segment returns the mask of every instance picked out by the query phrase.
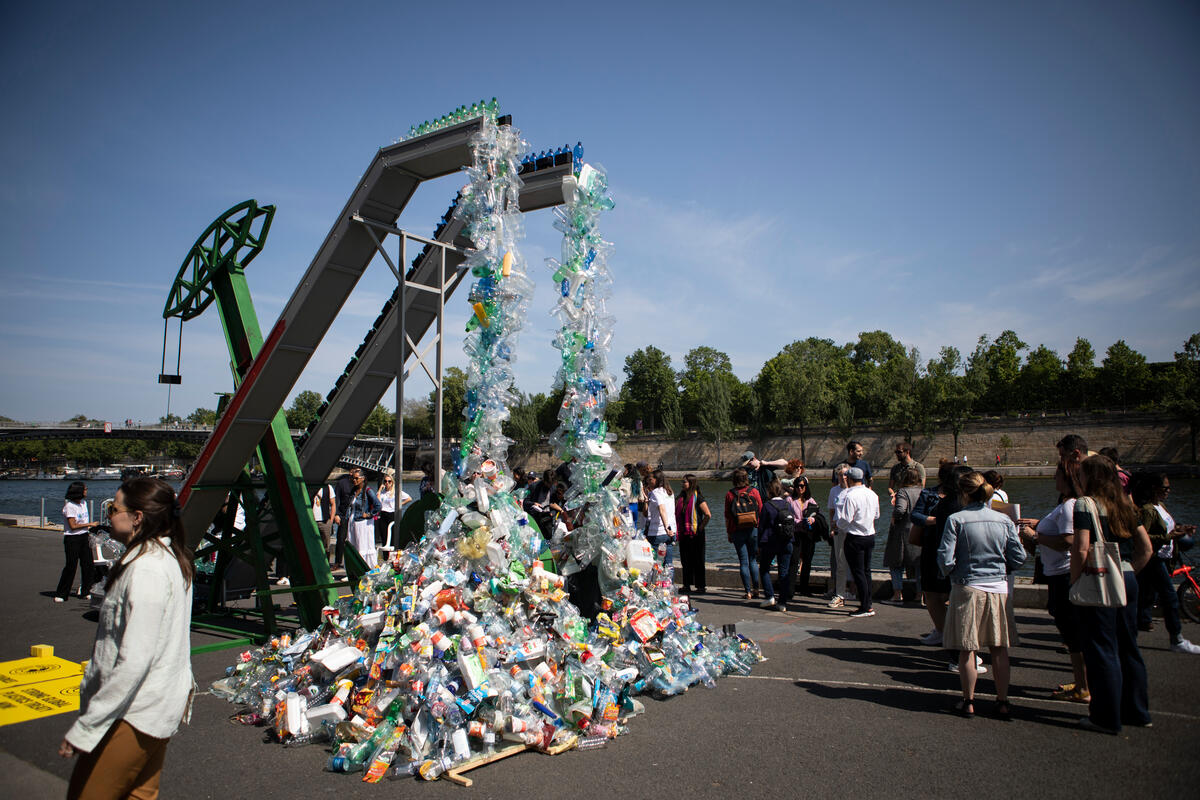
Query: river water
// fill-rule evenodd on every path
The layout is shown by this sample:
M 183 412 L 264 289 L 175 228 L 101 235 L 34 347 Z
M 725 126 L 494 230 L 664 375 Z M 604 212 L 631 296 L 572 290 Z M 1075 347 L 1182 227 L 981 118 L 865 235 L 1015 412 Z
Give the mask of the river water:
M 61 511 L 68 482 L 60 480 L 38 481 L 0 481 L 0 513 L 37 516 L 41 512 L 43 498 L 48 522 L 52 524 L 62 523 Z M 1056 506 L 1057 496 L 1052 478 L 1012 478 L 1007 480 L 1004 487 L 1011 501 L 1020 504 L 1022 517 L 1040 517 Z M 723 514 L 724 495 L 730 489 L 727 482 L 701 481 L 700 486 L 714 516 L 706 540 L 706 557 L 709 562 L 737 562 L 736 554 L 724 535 Z M 1167 507 L 1179 523 L 1200 523 L 1200 479 L 1171 477 L 1172 490 Z M 880 495 L 881 518 L 876 523 L 877 540 L 873 556 L 874 567 L 880 570 L 887 535 L 889 504 L 885 481 L 876 482 L 876 493 Z M 93 506 L 92 519 L 97 518 L 100 503 L 105 499 L 113 497 L 121 481 L 88 481 L 89 499 Z M 825 508 L 831 486 L 827 480 L 813 482 L 815 496 Z M 819 543 L 814 556 L 814 567 L 828 567 L 830 547 Z M 1189 563 L 1200 563 L 1200 546 L 1187 553 Z M 405 482 L 402 489 L 414 497 L 418 496 L 417 484 Z M 1020 572 L 1032 574 L 1032 558 Z M 673 481 L 674 488 L 678 491 L 679 481 Z

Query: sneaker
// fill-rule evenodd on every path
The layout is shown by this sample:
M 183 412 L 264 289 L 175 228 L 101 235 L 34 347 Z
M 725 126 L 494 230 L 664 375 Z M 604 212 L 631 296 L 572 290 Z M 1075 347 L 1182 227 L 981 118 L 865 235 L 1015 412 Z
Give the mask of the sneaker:
M 286 577 L 281 577 L 276 581 L 276 585 L 281 586 L 290 586 L 290 580 Z
M 840 596 L 835 596 L 828 602 L 827 606 L 830 608 L 840 608 L 844 606 L 844 599 Z
M 935 629 L 920 638 L 921 643 L 928 646 L 940 646 L 943 642 L 943 634 Z
M 65 602 L 65 598 L 56 596 L 53 598 L 55 603 L 63 603 Z
M 981 657 L 976 654 L 976 668 L 977 674 L 987 674 L 987 667 L 984 665 Z M 957 661 L 949 663 L 949 671 L 955 674 L 959 674 L 959 665 Z
M 872 609 L 868 609 L 864 610 L 858 610 L 850 613 L 849 616 L 852 618 L 857 618 L 870 617 L 875 616 L 876 612 Z
M 768 609 L 772 608 L 776 605 L 776 601 L 774 598 L 770 598 L 765 600 L 759 604 L 759 608 Z
M 1177 653 L 1200 654 L 1200 647 L 1186 639 L 1181 638 L 1179 641 L 1171 645 L 1171 651 Z

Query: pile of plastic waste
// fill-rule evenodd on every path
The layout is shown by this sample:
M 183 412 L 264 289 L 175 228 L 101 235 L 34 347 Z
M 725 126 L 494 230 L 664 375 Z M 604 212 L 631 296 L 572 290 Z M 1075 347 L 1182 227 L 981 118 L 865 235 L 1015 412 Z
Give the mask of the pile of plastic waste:
M 732 672 L 745 675 L 761 659 L 756 644 L 734 632 L 707 630 L 672 585 L 672 575 L 637 533 L 616 490 L 613 454 L 603 420 L 605 398 L 614 388 L 605 362 L 613 322 L 603 311 L 611 280 L 595 221 L 611 205 L 603 171 L 583 163 L 566 186 L 557 225 L 564 233 L 562 259 L 551 264 L 561 289 L 557 312 L 563 325 L 555 343 L 563 359 L 559 378 L 567 389 L 554 442 L 561 458 L 573 458 L 568 506 L 578 517 L 572 530 L 542 531 L 525 511 L 506 461 L 508 442 L 500 428 L 514 399 L 511 360 L 533 288 L 516 245 L 520 238 L 518 157 L 525 146 L 515 129 L 488 123 L 474 143 L 475 159 L 460 208 L 475 246 L 466 261 L 476 279 L 469 298 L 475 313 L 464 345 L 471 358 L 462 446 L 442 486 L 443 502 L 427 515 L 425 536 L 361 578 L 355 594 L 326 609 L 321 625 L 246 652 L 212 690 L 244 707 L 234 719 L 269 726 L 272 738 L 285 744 L 328 743 L 330 771 L 361 773 L 367 782 L 414 775 L 433 780 L 460 763 L 516 744 L 548 751 L 601 746 L 624 730 L 628 718 L 643 710 L 636 695 L 670 696 Z M 573 597 L 586 597 L 590 586 L 598 592 L 585 617 Z

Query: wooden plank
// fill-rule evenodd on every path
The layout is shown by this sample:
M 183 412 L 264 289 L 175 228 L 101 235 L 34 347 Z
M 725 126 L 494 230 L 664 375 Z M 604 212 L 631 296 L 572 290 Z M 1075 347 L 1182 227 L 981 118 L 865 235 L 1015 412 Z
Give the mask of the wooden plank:
M 467 760 L 457 765 L 445 773 L 446 777 L 452 781 L 462 786 L 469 787 L 473 785 L 473 781 L 461 774 L 496 761 L 506 758 L 529 749 L 527 744 L 514 744 L 489 754 L 482 754 Z

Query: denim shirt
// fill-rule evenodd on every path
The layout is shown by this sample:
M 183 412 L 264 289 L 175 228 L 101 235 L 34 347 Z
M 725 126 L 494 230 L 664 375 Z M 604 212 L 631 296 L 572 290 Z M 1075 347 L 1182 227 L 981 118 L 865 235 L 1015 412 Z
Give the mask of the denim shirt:
M 1018 536 L 1016 526 L 1009 517 L 987 508 L 981 503 L 972 503 L 949 517 L 937 555 L 938 565 L 942 575 L 950 578 L 953 583 L 963 585 L 991 582 L 1004 579 L 1009 571 L 1017 568 L 1024 562 L 1026 554 Z

